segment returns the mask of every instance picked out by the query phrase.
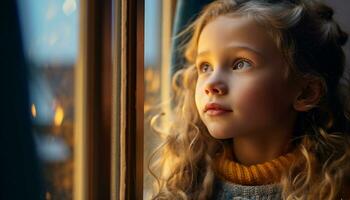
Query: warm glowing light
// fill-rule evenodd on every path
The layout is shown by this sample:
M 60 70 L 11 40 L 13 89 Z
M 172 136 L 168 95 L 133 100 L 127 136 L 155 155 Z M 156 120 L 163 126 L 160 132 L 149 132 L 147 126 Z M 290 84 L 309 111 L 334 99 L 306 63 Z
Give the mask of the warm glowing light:
M 34 104 L 32 104 L 31 109 L 32 116 L 35 118 L 37 115 L 37 113 L 36 108 Z
M 56 126 L 60 126 L 61 125 L 64 118 L 64 111 L 62 107 L 61 106 L 57 106 L 56 111 L 55 109 L 54 123 Z

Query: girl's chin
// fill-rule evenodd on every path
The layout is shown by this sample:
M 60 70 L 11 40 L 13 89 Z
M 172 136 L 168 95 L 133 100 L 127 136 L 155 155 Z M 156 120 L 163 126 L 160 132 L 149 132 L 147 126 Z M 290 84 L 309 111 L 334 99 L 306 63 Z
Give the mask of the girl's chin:
M 214 138 L 220 140 L 230 139 L 244 135 L 245 135 L 244 133 L 240 133 L 236 131 L 233 133 L 232 131 L 224 130 L 220 130 L 222 131 L 217 130 L 213 131 L 214 130 L 209 130 L 210 135 Z
M 216 139 L 230 139 L 234 137 L 235 136 L 231 133 L 227 133 L 223 132 L 225 133 L 219 132 L 211 132 L 209 131 L 211 136 Z

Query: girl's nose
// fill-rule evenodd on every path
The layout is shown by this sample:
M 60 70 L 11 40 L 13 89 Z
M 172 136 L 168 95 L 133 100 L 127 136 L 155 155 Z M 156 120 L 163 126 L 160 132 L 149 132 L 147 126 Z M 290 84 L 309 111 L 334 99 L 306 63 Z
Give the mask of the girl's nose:
M 228 90 L 227 85 L 225 83 L 221 82 L 211 82 L 207 84 L 205 88 L 205 93 L 208 95 L 223 95 L 227 94 Z

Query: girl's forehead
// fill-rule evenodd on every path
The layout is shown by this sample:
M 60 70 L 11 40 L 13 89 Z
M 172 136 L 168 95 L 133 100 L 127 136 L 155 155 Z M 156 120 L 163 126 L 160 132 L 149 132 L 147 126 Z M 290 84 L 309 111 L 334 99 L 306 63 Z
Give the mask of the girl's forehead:
M 208 23 L 204 27 L 202 31 L 199 36 L 197 50 L 197 55 L 203 52 L 214 51 L 220 51 L 224 50 L 233 46 L 239 46 L 248 47 L 258 52 L 268 55 L 279 53 L 277 46 L 270 36 L 265 28 L 257 23 L 252 19 L 247 17 L 235 16 L 219 16 Z

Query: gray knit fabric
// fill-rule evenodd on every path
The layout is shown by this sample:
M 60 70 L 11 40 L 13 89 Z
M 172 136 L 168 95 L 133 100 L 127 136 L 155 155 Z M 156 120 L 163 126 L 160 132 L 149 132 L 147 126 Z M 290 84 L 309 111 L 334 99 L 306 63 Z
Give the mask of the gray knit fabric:
M 217 180 L 214 192 L 214 200 L 281 200 L 281 194 L 282 190 L 280 186 L 281 185 L 275 184 L 256 186 L 247 186 L 239 185 L 228 182 Z

